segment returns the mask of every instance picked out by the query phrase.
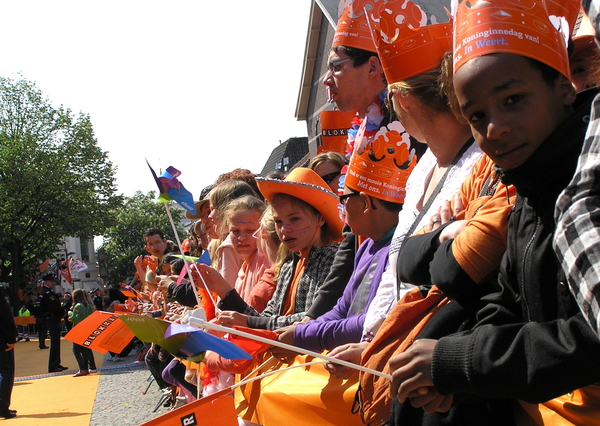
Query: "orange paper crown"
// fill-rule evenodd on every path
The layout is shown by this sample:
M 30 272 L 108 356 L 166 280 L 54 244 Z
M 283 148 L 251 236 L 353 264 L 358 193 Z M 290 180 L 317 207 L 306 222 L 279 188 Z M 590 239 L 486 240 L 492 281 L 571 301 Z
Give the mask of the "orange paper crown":
M 344 113 L 344 112 L 337 110 L 330 111 L 321 111 L 321 146 L 318 147 L 318 153 L 327 152 L 337 152 L 344 155 L 346 151 L 346 146 L 348 138 L 348 129 L 350 129 L 352 125 L 352 120 L 356 112 L 354 111 Z
M 589 18 L 583 9 L 581 9 L 574 31 L 572 39 L 573 43 L 573 49 L 570 55 L 571 60 L 582 51 L 591 48 L 593 49 L 587 51 L 590 57 L 597 54 L 598 49 L 595 43 L 595 30 L 591 23 Z
M 366 13 L 371 13 L 379 7 L 375 3 L 381 0 L 356 0 L 345 8 L 338 22 L 332 45 L 333 46 L 343 46 L 356 48 L 372 52 L 376 52 L 375 46 L 372 39 L 367 21 Z
M 398 121 L 394 121 L 386 127 L 382 127 L 371 142 L 367 142 L 367 138 L 361 136 L 364 132 L 365 119 L 358 133 L 356 141 L 356 147 L 351 158 L 347 174 L 343 184 L 352 190 L 365 193 L 378 199 L 403 204 L 406 193 L 406 182 L 416 163 L 415 151 L 410 149 L 409 135 Z
M 511 53 L 531 58 L 552 67 L 568 78 L 570 74 L 565 42 L 562 36 L 551 23 L 542 0 L 472 0 L 478 3 L 473 3 L 469 0 L 462 0 L 457 9 L 454 30 L 454 71 L 456 72 L 460 67 L 473 58 L 494 53 Z
M 576 30 L 576 25 L 581 9 L 581 0 L 545 0 L 546 9 L 550 20 L 558 31 L 562 33 L 568 42 L 568 37 L 574 35 Z
M 379 22 L 369 20 L 369 24 L 372 30 L 375 44 L 388 83 L 398 82 L 438 67 L 444 54 L 452 50 L 452 23 L 438 23 L 440 19 L 447 21 L 446 13 L 442 10 L 441 16 L 435 16 L 425 10 L 431 1 L 399 1 L 391 0 L 379 9 Z M 439 12 L 440 2 L 435 2 Z M 450 1 L 446 0 L 447 6 L 450 7 Z

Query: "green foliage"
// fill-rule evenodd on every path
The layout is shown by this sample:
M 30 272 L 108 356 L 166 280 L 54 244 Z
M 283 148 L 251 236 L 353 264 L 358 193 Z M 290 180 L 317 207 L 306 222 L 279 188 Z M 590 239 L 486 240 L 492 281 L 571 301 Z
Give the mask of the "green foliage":
M 0 77 L 0 258 L 11 260 L 13 282 L 22 283 L 24 274 L 31 274 L 36 268 L 37 262 L 53 254 L 62 236 L 77 236 L 88 239 L 100 234 L 114 222 L 114 211 L 122 202 L 122 198 L 115 195 L 115 170 L 106 153 L 97 144 L 89 115 L 81 113 L 77 115 L 62 107 L 54 108 L 34 83 L 23 79 L 16 80 Z
M 150 228 L 157 228 L 163 231 L 165 238 L 175 241 L 175 237 L 163 203 L 156 202 L 156 193 L 152 191 L 147 194 L 137 191 L 132 198 L 125 198 L 125 205 L 114 211 L 116 219 L 114 226 L 107 228 L 103 234 L 104 242 L 98 250 L 101 272 L 106 274 L 105 278 L 108 284 L 116 283 L 135 273 L 133 262 L 136 256 L 149 254 L 144 249 L 143 233 Z M 184 211 L 171 205 L 171 213 L 173 220 L 177 227 L 179 237 L 183 240 L 188 235 L 181 225 L 185 215 Z

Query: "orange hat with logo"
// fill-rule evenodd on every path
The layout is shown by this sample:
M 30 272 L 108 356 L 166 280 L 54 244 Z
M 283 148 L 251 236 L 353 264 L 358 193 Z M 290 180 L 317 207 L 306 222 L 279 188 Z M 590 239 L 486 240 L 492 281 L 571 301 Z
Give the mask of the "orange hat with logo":
M 406 1 L 402 0 L 391 0 L 381 6 L 378 11 L 379 21 L 369 19 L 369 24 L 372 31 L 375 45 L 388 83 L 398 82 L 438 67 L 444 54 L 452 50 L 452 24 L 449 17 L 450 0 L 439 1 L 423 0 Z
M 362 192 L 381 200 L 402 204 L 406 195 L 406 182 L 417 161 L 414 149 L 411 150 L 409 136 L 398 120 L 394 121 L 386 127 L 382 127 L 372 140 L 368 143 L 368 138 L 362 136 L 364 125 L 359 129 L 353 154 L 343 184 L 355 192 Z
M 454 28 L 454 68 L 455 72 L 468 61 L 474 58 L 494 53 L 511 53 L 531 58 L 552 67 L 569 79 L 570 73 L 565 41 L 562 34 L 553 26 L 548 16 L 543 0 L 464 0 L 457 6 Z
M 284 180 L 258 177 L 256 179 L 259 190 L 268 202 L 272 203 L 274 196 L 279 193 L 293 196 L 307 203 L 315 208 L 323 217 L 327 225 L 329 234 L 331 241 L 342 241 L 342 230 L 343 224 L 340 219 L 338 212 L 338 204 L 339 200 L 337 195 L 333 193 L 329 187 L 317 173 L 310 169 L 299 167 L 293 169 Z
M 345 113 L 338 110 L 333 110 L 331 111 L 322 111 L 320 115 L 321 135 L 321 144 L 318 148 L 318 153 L 327 152 L 337 152 L 345 156 L 348 137 L 348 129 L 350 129 L 352 125 L 352 120 L 355 115 L 355 111 L 347 112 Z
M 377 7 L 378 0 L 355 0 L 347 6 L 346 6 L 338 22 L 334 36 L 332 46 L 343 46 L 356 48 L 372 52 L 377 52 L 371 36 L 366 15 L 373 12 Z

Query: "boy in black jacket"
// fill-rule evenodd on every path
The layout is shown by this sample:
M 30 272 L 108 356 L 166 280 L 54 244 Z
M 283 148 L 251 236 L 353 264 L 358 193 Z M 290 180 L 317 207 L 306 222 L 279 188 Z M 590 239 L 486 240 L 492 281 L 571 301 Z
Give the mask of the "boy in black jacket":
M 540 403 L 600 381 L 600 342 L 582 316 L 563 280 L 551 243 L 555 227 L 553 212 L 557 197 L 573 175 L 589 119 L 590 104 L 595 93 L 583 93 L 579 99 L 568 77 L 567 55 L 561 40 L 543 33 L 536 34 L 529 20 L 540 22 L 539 3 L 527 11 L 507 2 L 498 1 L 467 9 L 470 5 L 461 4 L 455 22 L 455 88 L 462 113 L 469 123 L 477 143 L 495 162 L 503 183 L 515 185 L 519 194 L 509 220 L 507 251 L 501 265 L 498 281 L 498 292 L 485 297 L 483 307 L 478 314 L 479 323 L 473 330 L 436 339 L 419 339 L 404 353 L 389 360 L 393 376 L 391 391 L 402 404 L 409 398 L 412 405 L 422 407 L 427 411 L 445 411 L 451 408 L 455 394 L 475 394 L 490 398 L 504 398 Z M 497 16 L 518 18 L 507 23 L 495 21 Z M 481 28 L 496 30 L 503 37 L 492 37 Z M 477 20 L 465 25 L 474 12 L 478 13 Z

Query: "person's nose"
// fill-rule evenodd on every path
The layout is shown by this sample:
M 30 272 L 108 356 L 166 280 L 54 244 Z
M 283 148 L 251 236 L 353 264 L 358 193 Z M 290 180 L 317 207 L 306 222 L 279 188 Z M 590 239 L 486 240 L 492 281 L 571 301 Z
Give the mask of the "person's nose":
M 487 125 L 486 137 L 490 140 L 500 140 L 506 135 L 510 132 L 510 127 L 507 121 L 503 119 L 499 114 L 491 118 Z
M 333 73 L 331 69 L 328 69 L 326 73 L 323 78 L 323 83 L 325 86 L 329 86 L 333 85 Z

